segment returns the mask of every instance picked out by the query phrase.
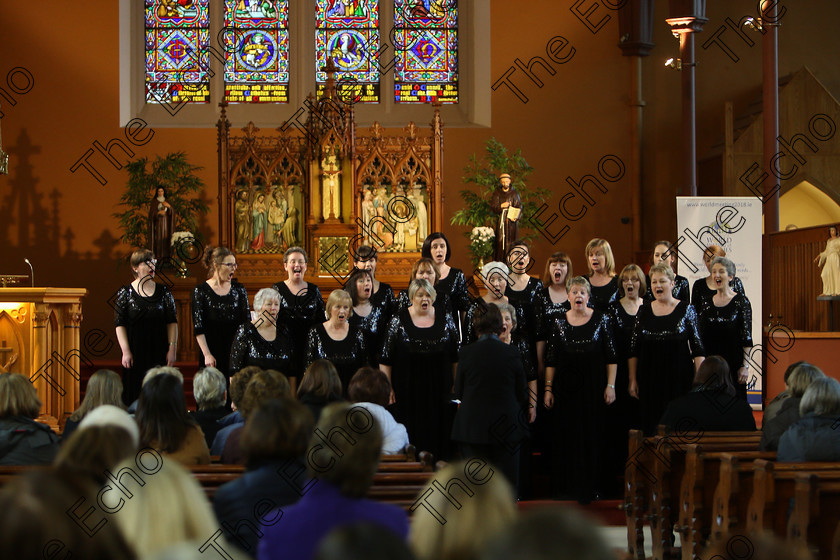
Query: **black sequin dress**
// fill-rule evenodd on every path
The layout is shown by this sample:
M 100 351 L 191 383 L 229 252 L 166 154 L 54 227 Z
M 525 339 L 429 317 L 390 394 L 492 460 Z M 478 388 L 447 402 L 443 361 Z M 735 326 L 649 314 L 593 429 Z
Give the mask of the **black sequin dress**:
M 716 289 L 710 289 L 706 283 L 706 278 L 699 278 L 693 283 L 691 294 L 691 303 L 698 312 L 703 309 L 716 293 Z M 735 277 L 730 284 L 732 288 L 736 293 L 746 296 L 743 285 L 739 277 Z
M 210 352 L 216 359 L 216 366 L 227 378 L 237 372 L 230 370 L 230 355 L 232 345 L 238 326 L 250 321 L 250 310 L 247 292 L 244 286 L 236 281 L 232 281 L 229 293 L 222 296 L 218 295 L 206 281 L 196 287 L 192 295 L 192 311 L 194 332 L 196 336 L 204 334 Z M 199 349 L 199 369 L 206 367 L 203 352 Z
M 134 402 L 139 396 L 143 378 L 149 368 L 166 365 L 166 357 L 169 347 L 167 324 L 177 323 L 177 316 L 174 298 L 168 287 L 155 283 L 155 291 L 150 297 L 141 296 L 131 285 L 124 286 L 117 292 L 114 304 L 115 312 L 114 326 L 126 328 L 129 347 L 133 357 L 133 364 L 131 368 L 123 368 L 123 398 L 125 405 Z
M 746 296 L 736 293 L 727 305 L 721 307 L 714 305 L 713 299 L 705 300 L 703 308 L 699 310 L 699 324 L 702 341 L 707 355 L 718 355 L 724 358 L 729 366 L 731 379 L 739 397 L 747 400 L 747 385 L 738 382 L 738 371 L 744 364 L 744 348 L 754 346 L 751 334 L 752 324 L 752 315 L 751 304 Z
M 280 293 L 280 310 L 278 314 L 278 327 L 283 324 L 291 335 L 293 352 L 289 375 L 301 379 L 306 367 L 305 356 L 309 328 L 326 320 L 324 300 L 319 288 L 314 284 L 307 282 L 306 287 L 296 294 L 292 293 L 284 281 L 274 283 L 273 287 Z
M 686 393 L 691 389 L 695 372 L 693 357 L 706 356 L 699 332 L 697 317 L 694 308 L 687 301 L 680 301 L 670 315 L 654 316 L 650 302 L 643 304 L 639 311 L 631 340 L 630 355 L 638 358 L 637 377 L 641 414 L 641 425 L 647 435 L 654 435 L 659 421 L 668 403 L 675 398 Z
M 362 317 L 355 312 L 350 318 L 350 324 L 360 329 L 365 335 L 365 342 L 369 357 L 369 364 L 374 365 L 379 364 L 379 355 L 387 326 L 390 319 L 397 308 L 397 302 L 390 285 L 380 282 L 380 289 L 370 297 L 371 312 L 366 316 Z
M 559 303 L 554 303 L 551 299 L 548 287 L 544 286 L 537 294 L 539 301 L 536 306 L 536 320 L 537 340 L 544 341 L 548 339 L 557 322 L 565 313 L 571 309 L 571 304 L 568 298 L 565 302 Z
M 425 450 L 433 453 L 436 460 L 448 458 L 450 437 L 454 412 L 450 402 L 453 380 L 453 364 L 457 363 L 459 346 L 457 330 L 450 316 L 436 312 L 434 325 L 425 329 L 414 325 L 408 310 L 403 310 L 393 317 L 388 326 L 381 355 L 380 363 L 391 367 L 391 380 L 396 400 L 393 410 L 396 420 L 405 425 L 411 442 L 420 451 Z
M 525 358 L 525 363 L 531 370 L 526 369 L 526 377 L 529 381 L 537 378 L 537 359 L 536 344 L 541 316 L 543 312 L 539 308 L 542 302 L 539 294 L 544 291 L 544 286 L 539 279 L 530 277 L 526 286 L 522 291 L 513 290 L 509 283 L 506 288 L 505 294 L 508 298 L 509 302 L 516 310 L 516 321 L 517 325 L 512 334 L 512 343 L 522 350 Z
M 268 341 L 260 335 L 258 330 L 250 321 L 239 326 L 236 332 L 231 350 L 230 365 L 233 371 L 238 371 L 247 366 L 257 366 L 263 369 L 274 369 L 288 376 L 293 358 L 293 342 L 288 330 L 278 325 L 276 337 L 273 341 Z
M 359 368 L 369 365 L 369 357 L 363 332 L 355 326 L 350 324 L 347 336 L 341 340 L 335 340 L 330 337 L 322 323 L 316 325 L 309 330 L 307 341 L 306 367 L 317 359 L 326 359 L 333 363 L 341 380 L 344 395 L 346 396 L 350 380 Z
M 688 279 L 680 275 L 676 275 L 672 292 L 673 298 L 682 301 L 688 301 L 690 297 L 689 294 L 689 284 Z M 644 301 L 653 301 L 655 298 L 652 292 L 650 278 L 646 276 L 646 282 L 647 288 L 644 297 Z
M 603 394 L 608 380 L 607 365 L 616 363 L 616 354 L 611 323 L 608 316 L 595 310 L 587 323 L 579 326 L 570 325 L 565 315 L 559 319 L 548 341 L 545 366 L 555 368 L 552 389 L 555 397 L 556 421 L 552 434 L 553 445 L 552 462 L 553 484 L 555 495 L 564 493 L 582 501 L 590 501 L 603 484 L 605 445 L 604 437 L 607 409 Z
M 591 285 L 591 293 L 589 303 L 589 307 L 606 314 L 610 303 L 618 299 L 618 289 L 619 285 L 617 276 L 613 276 L 609 282 L 603 286 L 597 286 Z M 591 275 L 586 277 L 591 283 Z

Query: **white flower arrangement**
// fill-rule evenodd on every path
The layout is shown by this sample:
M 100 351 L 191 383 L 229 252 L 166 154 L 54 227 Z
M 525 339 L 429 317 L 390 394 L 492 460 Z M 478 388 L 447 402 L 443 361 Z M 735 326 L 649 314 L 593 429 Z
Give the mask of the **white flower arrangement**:
M 495 232 L 492 227 L 481 226 L 473 228 L 470 234 L 470 250 L 476 258 L 475 260 L 479 260 L 488 257 L 493 254 L 495 241 Z
M 185 231 L 181 231 L 177 232 L 174 232 L 171 237 L 171 247 L 177 247 L 185 243 L 195 243 L 195 238 L 193 233 Z

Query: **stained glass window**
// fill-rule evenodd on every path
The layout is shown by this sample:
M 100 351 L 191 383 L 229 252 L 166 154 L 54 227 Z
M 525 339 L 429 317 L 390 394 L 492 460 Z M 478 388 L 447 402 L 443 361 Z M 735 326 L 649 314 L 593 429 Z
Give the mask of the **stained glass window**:
M 457 0 L 394 0 L 394 47 L 396 52 L 394 82 L 396 103 L 427 103 L 436 101 L 458 103 L 458 37 L 457 33 L 458 11 Z
M 225 0 L 225 28 L 224 32 L 225 54 L 225 98 L 228 102 L 261 103 L 288 103 L 289 65 L 288 0 Z
M 328 58 L 332 60 L 337 70 L 335 78 L 340 85 L 341 96 L 351 96 L 356 101 L 364 103 L 377 103 L 380 98 L 379 86 L 380 78 L 377 56 L 379 49 L 379 23 L 378 0 L 316 0 L 316 83 L 319 96 L 325 87 L 327 75 L 322 69 L 326 66 Z
M 208 39 L 209 29 L 208 0 L 145 0 L 145 98 L 147 103 L 179 104 L 184 102 L 199 103 L 209 103 L 209 69 Z

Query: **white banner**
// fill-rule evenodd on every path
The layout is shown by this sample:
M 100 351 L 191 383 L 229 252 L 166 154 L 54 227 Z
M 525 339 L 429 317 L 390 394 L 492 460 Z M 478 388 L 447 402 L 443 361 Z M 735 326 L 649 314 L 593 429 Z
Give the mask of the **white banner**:
M 755 346 L 762 343 L 762 290 L 761 276 L 762 264 L 762 201 L 755 197 L 676 197 L 678 233 L 677 245 L 678 257 L 678 273 L 688 278 L 691 288 L 697 279 L 704 278 L 709 274 L 703 261 L 704 249 L 710 245 L 719 245 L 725 249 L 727 257 L 733 261 L 752 307 L 752 335 Z M 748 384 L 748 400 L 754 409 L 761 409 L 762 377 L 759 362 L 750 366 L 750 380 Z

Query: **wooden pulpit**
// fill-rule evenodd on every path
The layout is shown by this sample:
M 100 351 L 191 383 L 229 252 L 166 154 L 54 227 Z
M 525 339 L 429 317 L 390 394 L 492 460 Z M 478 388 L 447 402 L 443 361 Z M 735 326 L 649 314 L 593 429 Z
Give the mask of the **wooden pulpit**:
M 40 421 L 46 422 L 56 429 L 59 420 L 70 414 L 79 406 L 80 390 L 79 383 L 81 362 L 90 358 L 84 356 L 80 342 L 80 325 L 82 318 L 82 299 L 88 292 L 82 288 L 25 287 L 0 288 L 0 375 L 13 373 L 26 375 L 35 386 L 42 404 Z

